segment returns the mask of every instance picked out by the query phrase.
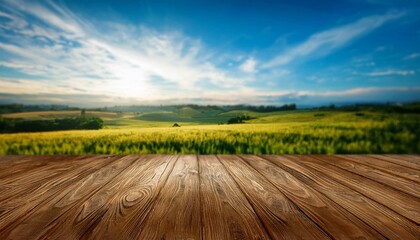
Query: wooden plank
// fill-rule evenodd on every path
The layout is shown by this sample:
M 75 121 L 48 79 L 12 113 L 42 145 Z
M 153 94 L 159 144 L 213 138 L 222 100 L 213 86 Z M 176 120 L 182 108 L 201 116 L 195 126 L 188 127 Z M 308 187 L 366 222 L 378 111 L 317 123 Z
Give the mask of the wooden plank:
M 407 156 L 405 157 L 410 158 L 417 161 L 420 161 L 420 154 L 400 154 L 404 156 L 402 157 Z M 398 156 L 398 154 L 397 154 L 389 154 L 387 155 Z
M 343 184 L 386 206 L 387 206 L 401 215 L 419 224 L 420 222 L 420 202 L 417 198 L 383 184 L 339 168 L 333 165 L 320 160 L 316 157 L 303 156 L 299 158 L 304 164 L 320 171 L 331 177 L 337 181 Z
M 274 163 L 292 174 L 307 185 L 322 193 L 335 202 L 372 227 L 388 239 L 417 239 L 420 234 L 420 229 L 419 225 L 407 219 L 386 207 L 339 182 L 320 171 L 299 163 L 301 156 L 267 156 L 262 157 L 268 159 Z
M 36 157 L 37 156 L 29 155 L 30 156 L 24 155 L 0 155 L 0 170 L 4 168 L 30 160 L 30 158 Z
M 108 203 L 108 211 L 102 216 L 101 220 L 92 231 L 88 232 L 83 235 L 82 239 L 136 239 L 141 229 L 139 226 L 142 224 L 152 208 L 158 195 L 163 187 L 177 160 L 178 156 L 166 156 L 158 155 L 156 156 L 149 156 L 148 159 L 130 173 L 124 181 L 124 185 L 119 187 L 119 191 L 115 193 Z M 117 182 L 113 181 L 114 185 Z M 96 197 L 100 195 L 96 194 Z
M 60 187 L 54 191 L 48 190 L 48 197 L 42 196 L 47 192 L 41 192 L 37 194 L 31 195 L 32 200 L 38 202 L 35 204 L 31 204 L 27 208 L 25 204 L 23 209 L 19 209 L 20 216 L 16 216 L 7 219 L 8 224 L 0 223 L 0 226 L 7 226 L 0 230 L 0 236 L 7 236 L 12 239 L 31 239 L 37 237 L 41 229 L 46 231 L 45 226 L 52 225 L 52 223 L 61 224 L 60 222 L 54 222 L 60 215 L 72 208 L 73 204 L 83 201 L 92 195 L 137 159 L 131 156 L 126 156 L 110 163 L 104 167 L 97 170 L 87 176 L 83 174 L 83 178 L 77 178 L 77 176 L 63 176 L 63 181 L 69 181 L 72 183 Z M 94 161 L 93 164 L 101 164 L 97 161 Z M 41 197 L 41 202 L 36 200 Z
M 369 156 L 386 161 L 400 165 L 406 167 L 415 169 L 420 170 L 420 160 L 416 160 L 416 159 L 409 155 L 382 155 L 376 154 L 374 155 L 367 155 Z
M 64 239 L 134 239 L 174 238 L 179 239 L 273 239 L 292 238 L 323 239 L 329 238 L 420 239 L 419 210 L 419 183 L 414 180 L 419 169 L 416 164 L 420 158 L 416 155 L 332 156 L 261 156 L 267 160 L 252 156 L 221 156 L 219 160 L 214 156 L 190 156 L 182 156 L 180 161 L 176 160 L 177 156 L 150 155 L 132 156 L 0 156 L 0 239 L 35 239 L 39 238 Z
M 353 161 L 351 161 L 331 155 L 321 156 L 313 155 L 312 157 L 316 158 L 327 163 L 359 175 L 388 186 L 417 198 L 420 198 L 420 184 L 417 183 L 398 176 L 393 175 L 370 166 Z
M 25 155 L 0 155 L 0 167 L 3 163 L 8 162 L 15 161 L 19 161 L 19 159 L 24 159 L 25 157 Z
M 157 194 L 159 178 L 163 175 L 168 175 L 172 168 L 177 157 L 149 156 L 140 156 L 127 168 L 104 185 L 95 193 L 86 199 L 81 200 L 73 204 L 71 208 L 52 222 L 45 226 L 45 230 L 39 231 L 39 238 L 59 239 L 63 232 L 71 232 L 74 239 L 133 239 L 139 233 L 139 229 L 135 226 L 143 221 L 151 207 L 150 206 Z M 132 212 L 133 209 L 141 210 L 136 212 Z M 142 204 L 133 208 L 136 204 Z
M 410 161 L 414 163 L 420 163 L 420 155 L 418 154 L 381 154 L 381 156 L 386 156 L 394 158 L 402 159 L 408 161 Z
M 9 159 L 4 159 L 8 164 L 0 165 L 0 187 L 8 182 L 13 182 L 21 176 L 25 176 L 27 172 L 33 171 L 39 167 L 44 167 L 56 159 L 61 159 L 57 161 L 62 162 L 61 160 L 66 158 L 71 159 L 71 156 L 59 155 L 61 156 L 35 156 L 31 157 L 21 156 L 17 161 L 14 155 L 11 162 L 7 161 Z
M 34 159 L 41 160 L 46 158 L 55 157 L 52 155 L 0 155 L 0 169 L 4 168 L 2 167 L 7 167 L 25 162 L 31 161 L 36 160 Z
M 313 221 L 334 239 L 374 239 L 383 238 L 380 234 L 342 207 L 304 183 L 288 172 L 274 164 L 266 160 L 256 156 L 242 155 L 241 158 L 263 175 L 285 195 L 289 199 L 294 203 Z
M 394 163 L 383 161 L 364 155 L 335 155 L 338 157 L 364 164 L 373 167 L 380 169 L 382 171 L 401 177 L 405 178 L 409 180 L 414 181 L 417 183 L 420 183 L 420 172 L 418 169 L 408 168 Z
M 32 189 L 27 189 L 27 192 L 21 195 L 10 193 L 12 195 L 16 195 L 16 197 L 2 201 L 0 205 L 0 229 L 6 225 L 11 221 L 17 222 L 22 216 L 28 214 L 35 209 L 38 205 L 42 203 L 69 186 L 78 179 L 85 177 L 100 168 L 109 164 L 120 156 L 101 156 L 95 161 L 93 157 L 91 161 L 87 161 L 91 158 L 88 158 L 85 164 L 80 167 L 67 171 L 62 174 L 58 178 L 50 179 L 37 185 Z M 22 185 L 27 185 L 30 183 L 22 183 Z M 20 191 L 17 187 L 15 191 Z M 30 182 L 31 178 L 26 179 Z
M 8 169 L 15 169 L 19 170 L 21 169 L 30 170 L 39 165 L 44 165 L 53 162 L 58 161 L 59 163 L 63 159 L 72 159 L 92 157 L 95 155 L 13 155 L 11 156 L 0 156 L 0 179 L 4 172 L 9 173 Z
M 41 166 L 37 165 L 34 169 L 22 170 L 17 173 L 13 176 L 9 176 L 4 178 L 0 178 L 0 192 L 2 193 L 0 196 L 0 205 L 11 200 L 15 201 L 16 196 L 22 198 L 34 192 L 38 188 L 43 186 L 47 182 L 51 181 L 55 182 L 56 178 L 61 178 L 63 173 L 67 172 L 70 170 L 86 164 L 86 161 L 94 161 L 101 157 L 97 156 L 93 157 L 85 156 L 58 156 L 53 160 L 49 158 L 44 159 L 32 160 L 36 162 L 40 160 L 44 162 Z M 25 166 L 10 167 L 14 169 L 21 167 L 26 168 Z M 27 163 L 29 166 L 31 163 Z
M 6 155 L 0 162 L 0 179 L 4 179 L 8 177 L 14 178 L 18 174 L 23 173 L 29 170 L 32 170 L 40 166 L 45 166 L 50 162 L 56 160 L 60 161 L 62 158 L 71 157 L 73 156 L 64 156 L 66 155 L 55 156 L 51 155 L 47 156 L 31 156 L 19 155 L 17 156 L 12 156 L 8 159 Z
M 200 201 L 199 190 L 199 181 L 197 157 L 192 155 L 183 155 L 180 156 L 160 193 L 157 198 L 153 209 L 149 214 L 144 222 L 138 226 L 141 232 L 137 239 L 201 239 Z
M 268 239 L 268 236 L 258 217 L 244 195 L 224 167 L 215 156 L 199 156 L 200 189 L 201 205 L 201 219 L 203 239 Z
M 267 231 L 272 239 L 327 239 L 330 237 L 324 232 L 313 222 L 294 204 L 291 201 L 266 179 L 237 156 L 229 155 L 221 155 L 220 160 L 234 179 L 245 195 L 264 225 Z

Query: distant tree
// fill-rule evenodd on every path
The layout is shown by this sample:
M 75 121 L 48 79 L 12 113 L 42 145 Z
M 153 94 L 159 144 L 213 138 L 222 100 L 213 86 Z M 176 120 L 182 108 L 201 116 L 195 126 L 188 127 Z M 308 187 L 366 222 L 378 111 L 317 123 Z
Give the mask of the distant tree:
M 85 117 L 86 115 L 85 109 L 82 109 L 81 112 L 81 117 Z
M 102 119 L 100 118 L 91 118 L 88 120 L 82 125 L 83 129 L 100 129 L 102 128 L 104 124 Z
M 178 123 L 174 123 L 172 127 L 181 127 Z

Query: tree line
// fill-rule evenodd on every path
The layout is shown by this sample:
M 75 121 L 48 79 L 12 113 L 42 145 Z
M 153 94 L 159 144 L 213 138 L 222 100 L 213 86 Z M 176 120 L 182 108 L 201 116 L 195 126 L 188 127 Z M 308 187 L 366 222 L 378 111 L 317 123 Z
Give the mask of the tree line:
M 70 107 L 66 105 L 59 105 L 55 104 L 49 105 L 34 105 L 14 104 L 0 104 L 0 114 L 12 113 L 25 112 L 45 111 L 49 111 L 70 110 L 80 110 L 80 108 L 76 107 Z
M 287 111 L 296 110 L 296 104 L 292 103 L 293 104 L 287 104 L 280 106 L 274 106 L 270 105 L 264 106 L 266 105 L 256 106 L 242 106 L 242 108 L 240 109 L 247 110 L 257 112 L 263 112 L 261 113 L 268 112 L 283 111 Z
M 227 122 L 227 124 L 233 124 L 244 123 L 244 121 L 254 119 L 247 115 L 243 115 L 241 116 L 230 118 Z
M 91 117 L 79 116 L 81 117 L 69 118 L 58 119 L 44 120 L 30 120 L 16 119 L 0 118 L 0 133 L 5 133 L 28 132 L 37 132 L 52 131 L 65 130 L 88 129 L 99 129 L 103 128 L 104 123 L 102 119 L 97 117 Z
M 349 105 L 337 106 L 333 104 L 327 106 L 315 107 L 311 108 L 314 110 L 340 111 L 346 111 L 350 112 L 365 111 L 379 112 L 390 113 L 420 113 L 420 101 L 415 102 L 400 104 L 387 103 L 385 104 L 353 104 Z

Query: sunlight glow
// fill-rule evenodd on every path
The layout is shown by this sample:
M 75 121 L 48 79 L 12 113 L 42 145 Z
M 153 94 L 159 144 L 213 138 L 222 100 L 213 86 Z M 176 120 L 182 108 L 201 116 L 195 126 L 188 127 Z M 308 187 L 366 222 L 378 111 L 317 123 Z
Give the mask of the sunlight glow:
M 142 69 L 136 66 L 117 65 L 112 68 L 112 73 L 120 78 L 110 81 L 104 90 L 108 92 L 112 93 L 118 96 L 129 98 L 134 98 L 145 99 L 152 98 L 155 93 L 150 85 L 147 84 L 145 80 L 149 77 Z

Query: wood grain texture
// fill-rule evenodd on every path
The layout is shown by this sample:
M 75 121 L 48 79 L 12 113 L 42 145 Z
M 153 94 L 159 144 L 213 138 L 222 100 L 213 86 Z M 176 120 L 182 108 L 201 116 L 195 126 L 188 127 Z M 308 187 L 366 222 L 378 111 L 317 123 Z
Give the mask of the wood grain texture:
M 322 193 L 335 202 L 369 225 L 388 239 L 417 239 L 420 234 L 420 227 L 416 224 L 397 213 L 356 191 L 338 182 L 322 172 L 308 167 L 301 163 L 300 159 L 305 156 L 263 156 L 263 158 L 268 159 L 277 165 L 285 169 L 307 185 Z
M 410 168 L 419 169 L 420 169 L 420 159 L 417 159 L 415 158 L 411 155 L 369 155 L 369 157 L 371 157 L 379 159 L 393 163 Z
M 309 186 L 305 184 L 289 173 L 270 162 L 255 156 L 243 155 L 242 157 L 245 161 L 268 179 L 272 183 L 288 198 L 294 203 L 313 221 L 333 238 L 336 239 L 348 238 L 355 239 L 364 239 L 382 238 L 378 233 L 352 214 Z
M 419 224 L 420 222 L 420 203 L 419 199 L 381 183 L 369 179 L 345 170 L 339 168 L 325 161 L 318 160 L 318 157 L 308 156 L 302 156 L 299 160 L 311 168 L 316 169 L 326 174 L 335 180 L 345 185 L 382 204 L 387 206 L 398 213 Z
M 232 176 L 247 197 L 249 202 L 253 205 L 254 209 L 266 228 L 272 239 L 327 239 L 330 237 L 324 232 L 314 223 L 293 203 L 264 177 L 259 173 L 255 171 L 237 156 L 227 155 L 221 155 L 220 160 L 225 166 L 228 171 Z
M 381 171 L 385 172 L 401 177 L 408 179 L 408 180 L 416 182 L 418 185 L 420 182 L 420 169 L 418 168 L 412 168 L 401 166 L 401 165 L 381 160 L 368 156 L 345 155 L 338 155 L 337 157 L 346 159 L 371 166 L 381 170 Z
M 149 156 L 138 165 L 130 169 L 130 171 L 120 176 L 120 179 L 116 179 L 112 182 L 114 191 L 108 201 L 101 205 L 102 209 L 107 209 L 100 221 L 96 221 L 95 227 L 91 231 L 86 233 L 83 237 L 85 239 L 137 239 L 140 228 L 149 212 L 154 205 L 156 199 L 172 170 L 178 156 L 157 156 Z M 91 198 L 89 202 L 95 202 L 95 198 Z M 89 219 L 85 219 L 85 222 L 89 222 Z
M 36 156 L 12 156 L 11 159 L 3 157 L 5 159 L 0 159 L 0 179 L 4 179 L 8 177 L 15 178 L 17 174 L 22 173 L 25 175 L 27 171 L 35 169 L 40 166 L 44 166 L 52 162 L 57 161 L 62 162 L 62 160 L 66 158 L 70 159 L 75 157 L 73 156 L 62 156 L 58 157 L 50 156 L 42 156 L 44 157 Z
M 420 207 L 419 191 L 420 155 L 336 155 L 332 156 L 318 155 L 265 155 L 261 156 L 247 155 L 196 156 L 192 155 L 84 155 L 78 156 L 65 155 L 61 156 L 0 156 L 0 239 L 204 239 L 420 239 L 419 211 Z
M 55 220 L 61 217 L 59 216 L 72 209 L 77 202 L 85 201 L 86 198 L 92 195 L 105 184 L 131 164 L 135 160 L 131 157 L 125 157 L 124 161 L 114 161 L 107 165 L 99 169 L 80 179 L 79 178 L 64 189 L 60 189 L 56 192 L 50 192 L 47 197 L 44 196 L 45 193 L 39 192 L 43 196 L 36 195 L 33 197 L 38 198 L 42 197 L 46 198 L 38 207 L 29 212 L 19 211 L 24 215 L 15 221 L 11 222 L 4 231 L 8 235 L 10 239 L 19 239 L 42 238 L 47 234 L 50 228 L 61 224 L 61 222 Z M 76 233 L 70 232 L 72 234 L 63 237 L 70 238 Z M 26 227 L 30 224 L 30 228 Z
M 72 209 L 60 215 L 54 222 L 70 221 L 73 224 L 48 226 L 49 230 L 44 235 L 54 239 L 62 237 L 60 231 L 69 232 L 73 232 L 72 238 L 76 239 L 89 238 L 93 238 L 102 239 L 106 238 L 115 239 L 131 239 L 133 238 L 124 234 L 131 232 L 124 225 L 120 225 L 120 216 L 127 213 L 126 209 L 137 200 L 145 195 L 150 196 L 150 189 L 146 187 L 139 192 L 133 192 L 129 185 L 138 183 L 139 179 L 145 176 L 149 179 L 162 174 L 169 162 L 167 158 L 142 156 L 131 156 L 136 159 L 123 171 L 104 184 L 95 194 L 74 203 Z M 108 231 L 99 233 L 93 231 L 96 230 L 106 230 Z M 149 176 L 142 171 L 147 171 L 150 167 Z M 100 228 L 96 227 L 102 223 L 102 224 L 108 224 Z M 139 221 L 143 216 L 135 216 Z M 128 220 L 129 217 L 123 219 Z
M 15 171 L 11 171 L 11 174 L 0 179 L 0 192 L 2 193 L 0 197 L 0 205 L 12 199 L 14 202 L 16 197 L 24 198 L 26 195 L 31 194 L 46 183 L 57 180 L 54 178 L 61 178 L 62 175 L 72 169 L 78 169 L 78 167 L 86 164 L 86 161 L 94 161 L 97 157 L 87 157 L 78 156 L 80 157 L 65 156 L 56 162 L 49 159 L 43 164 L 34 166 L 34 168 L 19 172 Z M 26 168 L 31 163 L 28 163 L 23 166 L 19 166 L 19 168 Z M 39 162 L 36 159 L 35 162 Z
M 407 161 L 413 162 L 419 164 L 420 164 L 420 155 L 404 154 L 386 154 L 381 156 L 387 156 L 392 158 L 396 158 Z
M 159 195 L 153 208 L 147 217 L 144 223 L 139 226 L 141 232 L 138 239 L 201 239 L 200 199 L 199 192 L 199 181 L 197 157 L 192 155 L 185 155 L 179 157 L 171 173 L 168 178 L 166 183 Z
M 232 179 L 223 166 L 215 156 L 199 156 L 200 190 L 201 204 L 202 208 L 201 213 L 201 219 L 203 239 L 266 239 L 267 237 L 265 230 L 253 209 L 239 188 L 237 188 L 236 182 Z
M 121 158 L 118 156 L 113 157 L 109 156 L 98 156 L 98 161 L 88 161 L 82 166 L 66 172 L 54 179 L 50 179 L 43 182 L 35 188 L 27 187 L 25 194 L 9 199 L 5 197 L 5 201 L 2 201 L 0 205 L 0 233 L 4 233 L 2 230 L 8 227 L 12 228 L 18 224 L 31 214 L 32 212 L 37 210 L 37 206 L 44 204 L 51 198 L 74 184 L 74 181 L 80 180 L 117 159 Z M 31 178 L 27 178 L 27 182 L 22 184 L 23 187 L 28 186 L 32 186 Z M 14 195 L 11 191 L 9 194 Z M 1 234 L 0 235 L 1 240 Z
M 397 190 L 403 191 L 405 193 L 411 195 L 416 198 L 420 198 L 420 189 L 418 185 L 414 182 L 407 179 L 384 172 L 374 167 L 345 159 L 334 156 L 324 156 L 320 158 L 315 155 L 313 157 L 325 162 L 325 163 L 333 165 L 340 168 L 370 179 L 379 183 L 384 184 Z

